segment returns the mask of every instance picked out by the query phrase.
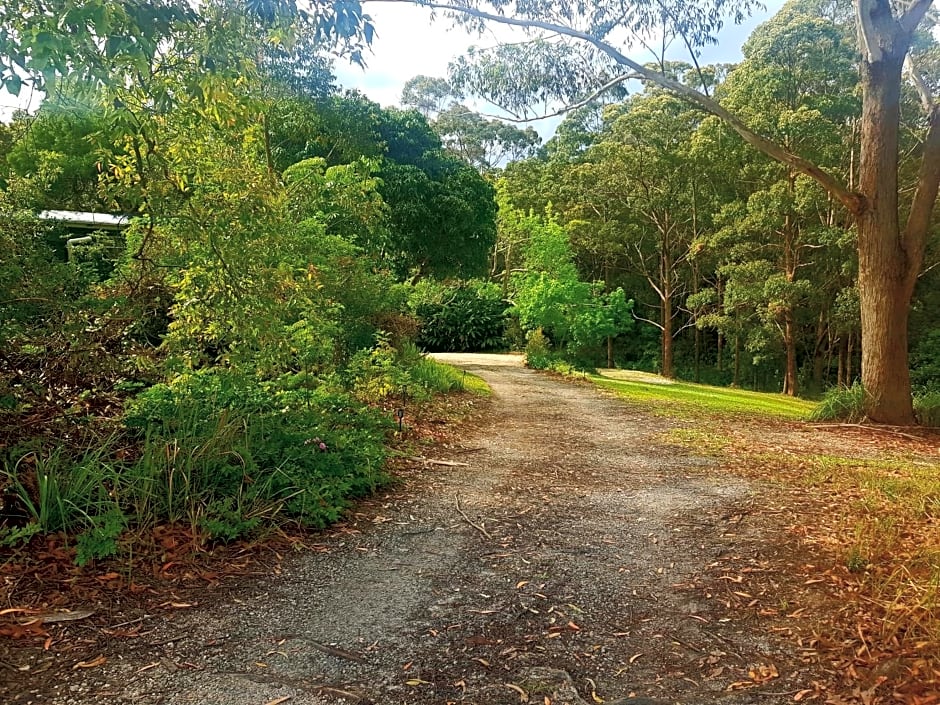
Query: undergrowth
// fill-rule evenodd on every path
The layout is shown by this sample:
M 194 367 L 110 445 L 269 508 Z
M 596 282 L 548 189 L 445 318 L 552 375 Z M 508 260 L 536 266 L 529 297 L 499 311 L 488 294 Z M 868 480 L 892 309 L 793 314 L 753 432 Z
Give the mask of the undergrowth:
M 438 394 L 462 391 L 484 394 L 490 390 L 480 379 L 421 355 L 412 346 L 396 349 L 382 341 L 374 348 L 357 354 L 340 384 L 315 380 L 304 374 L 293 374 L 266 381 L 220 368 L 182 374 L 141 391 L 125 405 L 121 430 L 78 449 L 41 439 L 22 443 L 0 453 L 0 488 L 6 488 L 0 508 L 0 549 L 16 551 L 37 535 L 64 535 L 80 564 L 133 550 L 133 535 L 161 525 L 181 525 L 199 541 L 228 541 L 253 536 L 286 523 L 318 528 L 338 520 L 353 499 L 373 492 L 390 480 L 385 470 L 386 442 L 394 423 L 387 404 L 405 393 L 410 403 L 420 403 Z
M 811 415 L 810 421 L 840 421 L 850 423 L 858 423 L 866 420 L 865 405 L 865 390 L 859 382 L 850 387 L 830 389 L 825 395 Z M 935 428 L 940 427 L 940 393 L 928 391 L 915 394 L 913 401 L 914 414 L 918 425 Z
M 883 639 L 904 639 L 913 644 L 924 639 L 935 643 L 940 642 L 940 539 L 936 529 L 940 519 L 940 463 L 909 459 L 862 459 L 817 455 L 802 458 L 804 482 L 811 487 L 833 490 L 850 499 L 845 503 L 844 530 L 844 560 L 847 568 L 858 575 L 870 600 L 881 609 L 880 630 Z

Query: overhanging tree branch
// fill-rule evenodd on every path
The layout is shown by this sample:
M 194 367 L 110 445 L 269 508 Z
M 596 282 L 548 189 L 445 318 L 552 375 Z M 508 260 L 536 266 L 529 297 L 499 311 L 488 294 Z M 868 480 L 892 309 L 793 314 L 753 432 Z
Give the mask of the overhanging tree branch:
M 902 30 L 908 33 L 913 31 L 923 19 L 933 4 L 935 0 L 914 0 L 904 13 L 898 18 L 898 23 Z
M 720 118 L 754 148 L 772 158 L 812 178 L 836 198 L 855 216 L 861 215 L 866 207 L 865 199 L 861 194 L 847 190 L 840 181 L 810 161 L 790 152 L 778 144 L 753 131 L 738 117 L 724 108 L 714 100 L 691 88 L 669 78 L 634 61 L 606 42 L 590 34 L 574 28 L 534 19 L 523 19 L 496 14 L 465 6 L 421 0 L 375 0 L 382 2 L 417 4 L 431 9 L 462 14 L 474 18 L 512 26 L 544 30 L 590 43 L 622 66 L 628 67 L 637 74 L 667 89 L 704 110 Z
M 640 78 L 638 74 L 632 73 L 627 74 L 623 74 L 612 79 L 599 88 L 584 99 L 575 103 L 566 106 L 559 110 L 532 118 L 526 118 L 508 117 L 485 113 L 481 113 L 486 117 L 490 117 L 516 123 L 523 123 L 560 116 L 566 113 L 586 106 L 590 104 L 611 88 L 625 81 Z

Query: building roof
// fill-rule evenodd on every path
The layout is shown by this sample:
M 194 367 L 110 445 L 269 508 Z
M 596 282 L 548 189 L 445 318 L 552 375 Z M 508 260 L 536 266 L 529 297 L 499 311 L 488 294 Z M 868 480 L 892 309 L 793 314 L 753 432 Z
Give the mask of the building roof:
M 128 216 L 91 212 L 60 210 L 44 210 L 38 214 L 38 218 L 43 220 L 60 222 L 74 228 L 80 228 L 94 230 L 115 230 L 127 227 L 130 220 Z

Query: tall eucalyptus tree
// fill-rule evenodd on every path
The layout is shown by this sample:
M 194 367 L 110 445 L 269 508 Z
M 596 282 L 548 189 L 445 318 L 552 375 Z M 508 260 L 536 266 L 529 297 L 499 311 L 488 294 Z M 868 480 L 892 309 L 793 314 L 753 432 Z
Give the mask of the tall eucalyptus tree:
M 805 156 L 772 139 L 714 99 L 704 71 L 699 90 L 672 79 L 666 71 L 666 52 L 672 45 L 685 45 L 695 64 L 700 48 L 712 42 L 727 18 L 742 20 L 757 4 L 751 0 L 708 0 L 623 3 L 619 0 L 602 0 L 590 4 L 573 0 L 389 0 L 428 6 L 478 30 L 490 22 L 523 27 L 538 37 L 537 41 L 478 52 L 459 66 L 460 87 L 511 109 L 524 112 L 529 106 L 554 101 L 577 104 L 637 76 L 660 85 L 723 120 L 751 146 L 796 171 L 815 179 L 850 215 L 858 229 L 859 276 L 862 328 L 862 372 L 868 417 L 880 422 L 903 424 L 914 422 L 908 361 L 908 319 L 913 288 L 920 271 L 940 183 L 940 102 L 935 81 L 928 80 L 917 66 L 928 39 L 922 32 L 936 21 L 927 15 L 935 0 L 853 0 L 860 54 L 861 91 L 859 179 L 848 183 Z M 910 187 L 913 194 L 908 204 L 899 200 L 900 104 L 905 71 L 919 98 L 922 117 L 919 144 L 920 166 Z M 655 53 L 658 62 L 648 65 L 627 56 L 627 47 L 645 46 Z

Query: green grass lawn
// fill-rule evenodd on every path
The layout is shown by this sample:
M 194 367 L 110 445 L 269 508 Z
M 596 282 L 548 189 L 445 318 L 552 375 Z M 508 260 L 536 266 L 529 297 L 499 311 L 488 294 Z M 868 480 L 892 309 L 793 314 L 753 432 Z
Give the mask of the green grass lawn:
M 627 400 L 647 406 L 651 411 L 667 416 L 686 416 L 700 414 L 704 411 L 720 415 L 732 415 L 765 416 L 788 420 L 806 420 L 816 403 L 779 394 L 757 392 L 683 382 L 662 383 L 666 381 L 620 380 L 598 375 L 591 375 L 587 378 L 601 387 L 612 390 Z

